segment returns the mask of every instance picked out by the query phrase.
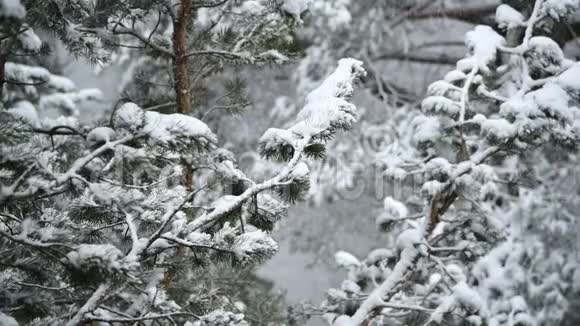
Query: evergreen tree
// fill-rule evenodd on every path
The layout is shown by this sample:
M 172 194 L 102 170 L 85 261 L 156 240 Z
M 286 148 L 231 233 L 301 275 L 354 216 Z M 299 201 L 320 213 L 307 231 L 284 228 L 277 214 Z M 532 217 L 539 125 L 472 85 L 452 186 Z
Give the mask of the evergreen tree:
M 579 64 L 565 57 L 559 43 L 544 35 L 551 21 L 563 21 L 580 7 L 577 1 L 536 0 L 527 14 L 505 4 L 498 7 L 495 18 L 502 31 L 480 25 L 466 35 L 467 57 L 458 61 L 454 70 L 428 88 L 428 95 L 421 103 L 421 113 L 409 112 L 395 116 L 400 137 L 381 152 L 379 164 L 388 176 L 422 194 L 421 198 L 402 194 L 401 198 L 385 197 L 383 212 L 377 218 L 377 226 L 389 235 L 388 246 L 371 251 L 363 261 L 346 252 L 338 252 L 335 257 L 337 263 L 348 271 L 348 277 L 339 288 L 328 290 L 326 301 L 315 310 L 325 314 L 332 325 L 423 325 L 442 324 L 465 325 L 556 325 L 563 321 L 570 297 L 578 292 L 579 261 L 575 233 L 577 183 L 570 178 L 577 173 L 578 120 Z
M 0 0 L 2 38 L 2 61 L 2 109 L 0 113 L 0 267 L 0 323 L 10 325 L 75 325 L 91 323 L 132 324 L 234 325 L 279 323 L 279 298 L 263 296 L 252 269 L 275 253 L 278 245 L 268 234 L 285 215 L 287 204 L 301 199 L 309 186 L 308 160 L 320 158 L 328 139 L 338 131 L 349 128 L 356 120 L 356 109 L 350 102 L 355 81 L 365 74 L 359 61 L 344 58 L 336 69 L 308 98 L 294 124 L 285 129 L 268 129 L 260 140 L 260 150 L 265 158 L 280 161 L 274 173 L 261 181 L 251 181 L 237 166 L 234 153 L 219 147 L 218 138 L 208 125 L 191 115 L 198 73 L 203 79 L 230 64 L 252 64 L 285 61 L 292 50 L 291 28 L 295 23 L 294 16 L 287 15 L 288 4 L 268 1 L 24 1 Z M 167 82 L 174 92 L 167 94 L 131 83 L 147 97 L 136 99 L 141 105 L 163 104 L 162 100 L 170 100 L 174 109 L 146 108 L 134 102 L 121 103 L 101 125 L 81 126 L 75 118 L 77 102 L 97 97 L 98 91 L 76 90 L 72 81 L 33 65 L 44 49 L 33 29 L 54 33 L 72 53 L 105 65 L 127 55 L 150 71 L 142 76 L 152 84 Z M 243 98 L 241 82 L 227 82 L 222 97 L 231 107 Z M 47 109 L 67 118 L 48 119 Z M 247 301 L 267 301 L 263 306 L 248 306 Z M 21 49 L 31 56 L 22 57 L 14 49 Z M 251 282 L 252 287 L 240 288 L 243 282 Z M 209 114 L 213 107 L 195 114 Z

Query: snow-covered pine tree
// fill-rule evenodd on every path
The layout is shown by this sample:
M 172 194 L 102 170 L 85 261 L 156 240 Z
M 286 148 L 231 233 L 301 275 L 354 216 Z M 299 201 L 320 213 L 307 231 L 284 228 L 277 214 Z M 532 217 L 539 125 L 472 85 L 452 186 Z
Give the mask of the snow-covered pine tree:
M 31 26 L 26 23 L 25 17 L 26 9 L 17 1 L 2 1 L 0 5 L 0 17 L 3 22 L 0 29 L 0 109 L 6 109 L 29 122 L 34 128 L 47 130 L 60 126 L 65 126 L 61 128 L 56 128 L 51 131 L 56 132 L 75 122 L 74 116 L 78 116 L 78 105 L 88 101 L 99 101 L 102 93 L 96 89 L 78 89 L 72 80 L 54 73 L 45 68 L 41 58 L 48 53 L 48 46 L 41 41 Z M 70 127 L 78 127 L 77 124 Z
M 214 282 L 215 270 L 249 268 L 269 257 L 276 251 L 278 245 L 267 234 L 284 215 L 287 204 L 299 200 L 308 189 L 309 179 L 308 159 L 320 158 L 326 143 L 337 131 L 347 129 L 356 121 L 356 109 L 350 101 L 355 81 L 365 74 L 361 62 L 351 59 L 342 59 L 336 70 L 317 88 L 310 93 L 294 124 L 286 129 L 268 129 L 260 140 L 260 150 L 265 157 L 281 161 L 280 167 L 275 174 L 260 182 L 248 179 L 236 166 L 233 153 L 217 147 L 218 140 L 208 126 L 198 119 L 181 113 L 166 114 L 144 109 L 134 103 L 125 103 L 115 110 L 107 126 L 42 130 L 18 110 L 0 111 L 0 172 L 0 221 L 1 262 L 0 285 L 1 320 L 4 324 L 55 325 L 75 325 L 92 322 L 123 324 L 145 323 L 199 325 L 244 325 L 243 304 L 225 302 L 229 299 L 205 286 Z M 51 9 L 63 14 L 79 14 L 84 11 L 59 6 L 65 3 L 38 1 L 32 11 Z M 47 24 L 43 27 L 62 36 L 77 30 L 73 20 L 56 15 L 65 30 Z M 17 1 L 2 1 L 2 14 L 17 12 L 15 19 L 24 20 L 25 9 Z M 229 184 L 244 182 L 248 187 L 238 195 L 226 194 Z M 80 43 L 64 41 L 75 52 L 81 46 L 103 41 L 89 38 Z M 166 285 L 168 271 L 176 271 L 172 276 L 179 281 L 179 292 Z M 195 182 L 184 184 L 182 180 L 188 169 L 197 172 Z M 66 2 L 73 6 L 83 6 L 101 2 Z M 9 98 L 19 91 L 7 88 L 3 95 Z M 101 48 L 89 54 L 97 57 L 108 52 Z M 85 23 L 89 25 L 96 16 L 85 15 Z M 230 313 L 223 307 L 233 307 Z M 48 80 L 58 78 L 49 74 Z
M 339 288 L 328 291 L 326 300 L 319 309 L 333 325 L 434 325 L 438 324 L 512 326 L 533 325 L 558 325 L 564 318 L 570 296 L 577 293 L 580 274 L 575 222 L 577 218 L 577 151 L 580 129 L 579 93 L 580 89 L 580 64 L 566 58 L 559 44 L 549 37 L 549 29 L 580 8 L 578 1 L 535 0 L 523 13 L 505 4 L 497 7 L 496 20 L 503 30 L 499 32 L 487 26 L 478 26 L 466 35 L 465 41 L 469 52 L 444 79 L 433 83 L 421 105 L 422 113 L 399 117 L 402 126 L 414 126 L 403 130 L 401 139 L 388 146 L 379 157 L 386 174 L 421 191 L 425 205 L 409 200 L 412 196 L 384 199 L 384 211 L 377 219 L 377 225 L 389 235 L 388 243 L 361 260 L 346 252 L 336 253 L 336 262 L 348 271 L 348 277 Z
M 228 68 L 243 65 L 281 64 L 297 52 L 292 28 L 298 23 L 297 19 L 305 8 L 290 1 L 199 1 L 187 0 L 171 1 L 143 0 L 105 1 L 42 1 L 22 1 L 21 9 L 26 8 L 27 16 L 19 17 L 26 26 L 50 32 L 62 41 L 71 53 L 89 59 L 99 67 L 129 62 L 126 76 L 118 85 L 124 92 L 124 100 L 133 102 L 149 110 L 167 113 L 176 112 L 192 115 L 205 121 L 218 116 L 219 112 L 237 113 L 249 105 L 250 101 L 244 91 L 244 82 Z M 200 185 L 213 171 L 206 168 L 198 168 L 192 165 L 207 165 L 208 156 L 193 162 L 191 152 L 181 152 L 181 161 L 186 169 L 182 182 L 193 190 L 194 183 Z M 229 192 L 237 196 L 249 185 L 241 179 L 217 190 L 215 196 Z M 177 289 L 188 285 L 175 284 L 178 263 L 166 273 L 165 286 Z M 231 154 L 224 151 L 218 160 L 232 159 Z M 216 128 L 216 134 L 223 135 L 228 133 Z

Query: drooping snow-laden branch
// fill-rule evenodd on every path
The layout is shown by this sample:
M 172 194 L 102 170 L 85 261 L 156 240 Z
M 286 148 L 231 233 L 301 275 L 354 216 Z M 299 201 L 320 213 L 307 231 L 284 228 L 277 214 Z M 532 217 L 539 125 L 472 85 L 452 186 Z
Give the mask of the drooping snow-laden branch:
M 290 145 L 293 149 L 293 154 L 287 165 L 274 177 L 261 183 L 253 185 L 240 195 L 209 213 L 198 217 L 187 226 L 192 231 L 202 229 L 241 206 L 243 203 L 262 191 L 269 190 L 284 184 L 292 179 L 292 174 L 303 159 L 306 148 L 311 145 L 313 141 L 321 136 L 333 133 L 336 125 L 350 125 L 355 119 L 354 107 L 348 102 L 352 93 L 355 81 L 366 74 L 362 66 L 362 62 L 352 59 L 341 59 L 337 69 L 316 89 L 309 94 L 304 108 L 299 115 L 299 120 L 295 125 L 287 130 L 271 129 L 266 132 L 261 140 L 270 151 L 282 145 Z

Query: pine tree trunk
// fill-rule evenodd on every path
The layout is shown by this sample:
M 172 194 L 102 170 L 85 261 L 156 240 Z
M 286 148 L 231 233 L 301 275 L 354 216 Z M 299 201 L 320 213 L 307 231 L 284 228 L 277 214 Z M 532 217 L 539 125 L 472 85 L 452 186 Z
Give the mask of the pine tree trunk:
M 0 54 L 0 96 L 2 95 L 4 83 L 5 83 L 5 66 L 7 59 L 6 61 L 6 56 L 2 54 Z
M 191 91 L 187 53 L 187 39 L 188 27 L 193 14 L 192 7 L 192 0 L 181 0 L 180 10 L 174 23 L 173 39 L 174 59 L 174 80 L 177 108 L 177 112 L 183 114 L 187 114 L 191 113 Z M 193 191 L 193 170 L 190 163 L 185 160 L 184 165 L 185 173 L 182 182 L 188 191 Z M 169 288 L 176 274 L 176 269 L 169 269 L 165 274 L 162 284 L 164 288 Z M 175 257 L 181 257 L 184 253 L 184 249 L 180 247 L 176 250 Z
M 174 61 L 174 80 L 176 96 L 177 108 L 178 113 L 187 114 L 191 113 L 191 99 L 189 74 L 187 52 L 187 36 L 188 28 L 192 15 L 192 0 L 182 0 L 180 9 L 175 22 L 174 20 L 173 43 L 175 56 Z M 193 172 L 188 163 L 185 172 L 183 183 L 188 190 L 192 192 Z
M 173 44 L 175 56 L 174 63 L 174 72 L 176 97 L 178 112 L 185 114 L 191 112 L 190 83 L 188 71 L 187 44 L 187 33 L 188 27 L 192 14 L 192 0 L 182 0 L 180 10 L 178 14 L 177 19 L 174 23 Z

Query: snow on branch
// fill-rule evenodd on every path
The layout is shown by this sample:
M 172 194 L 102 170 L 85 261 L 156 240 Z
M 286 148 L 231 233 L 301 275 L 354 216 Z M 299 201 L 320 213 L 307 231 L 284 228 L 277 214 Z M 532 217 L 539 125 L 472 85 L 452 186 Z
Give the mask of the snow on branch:
M 217 220 L 238 208 L 245 202 L 260 192 L 284 185 L 294 180 L 293 174 L 311 147 L 325 137 L 329 137 L 335 132 L 337 128 L 346 129 L 356 121 L 356 107 L 350 101 L 354 88 L 354 83 L 366 74 L 361 61 L 350 59 L 340 59 L 337 69 L 316 89 L 308 95 L 304 108 L 298 115 L 298 120 L 295 125 L 287 129 L 270 129 L 266 131 L 260 140 L 261 152 L 266 156 L 277 156 L 272 153 L 288 153 L 284 157 L 290 162 L 274 177 L 261 183 L 253 185 L 241 194 L 217 207 L 211 212 L 198 217 L 187 226 L 191 231 L 202 230 Z

